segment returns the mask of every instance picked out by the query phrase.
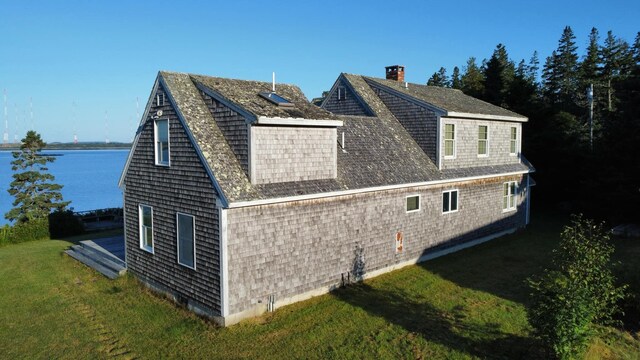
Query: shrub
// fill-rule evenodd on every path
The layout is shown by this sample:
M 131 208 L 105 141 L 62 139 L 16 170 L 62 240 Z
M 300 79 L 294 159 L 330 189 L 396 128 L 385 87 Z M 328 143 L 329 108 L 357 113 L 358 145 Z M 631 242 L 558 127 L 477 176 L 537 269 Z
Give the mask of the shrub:
M 48 219 L 44 218 L 45 219 L 38 219 L 16 224 L 10 227 L 8 241 L 10 243 L 17 243 L 35 240 L 47 239 L 50 236 L 49 231 L 49 224 Z
M 571 225 L 564 227 L 558 249 L 553 250 L 552 269 L 546 269 L 541 276 L 528 279 L 532 291 L 532 303 L 528 315 L 536 335 L 540 337 L 551 353 L 559 359 L 572 359 L 582 352 L 593 334 L 594 324 L 611 324 L 613 315 L 619 311 L 617 303 L 625 297 L 626 286 L 616 287 L 610 259 L 614 249 L 609 242 L 609 237 L 602 224 L 597 224 L 579 215 L 573 217 Z
M 83 225 L 79 218 L 70 210 L 56 210 L 49 215 L 49 230 L 51 238 L 58 238 L 72 236 L 81 234 L 85 231 Z

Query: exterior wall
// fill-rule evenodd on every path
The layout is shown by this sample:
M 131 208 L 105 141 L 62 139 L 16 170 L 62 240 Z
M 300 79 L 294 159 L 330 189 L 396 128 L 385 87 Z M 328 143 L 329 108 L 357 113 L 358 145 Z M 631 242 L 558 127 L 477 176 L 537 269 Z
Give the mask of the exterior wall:
M 253 184 L 258 184 L 335 178 L 337 174 L 337 141 L 335 128 L 317 128 L 266 126 L 258 126 L 252 125 L 250 131 L 251 135 L 251 180 Z
M 149 117 L 144 125 L 134 152 L 125 178 L 124 201 L 126 227 L 125 240 L 128 270 L 155 288 L 166 288 L 171 290 L 177 300 L 205 311 L 210 315 L 220 315 L 220 257 L 218 215 L 216 204 L 216 192 L 185 131 L 167 97 L 164 106 L 155 106 L 155 95 L 150 114 L 155 114 L 157 110 L 163 109 L 163 118 L 169 119 L 170 137 L 170 167 L 154 165 L 154 121 Z M 195 224 L 196 270 L 179 265 L 177 260 L 176 212 L 183 212 L 195 216 Z M 153 209 L 153 229 L 154 253 L 152 254 L 140 248 L 138 205 L 150 205 Z
M 442 117 L 441 122 L 440 140 L 441 169 L 451 169 L 467 167 L 486 166 L 507 164 L 520 162 L 520 154 L 521 136 L 522 128 L 521 123 L 511 122 L 478 120 L 450 118 Z M 456 141 L 455 158 L 448 158 L 444 156 L 444 130 L 445 124 L 454 124 L 456 133 L 455 137 Z M 478 127 L 481 125 L 488 125 L 488 156 L 478 156 Z M 517 127 L 518 144 L 517 147 L 518 150 L 516 155 L 510 155 L 510 127 Z
M 383 102 L 427 155 L 435 162 L 436 158 L 437 138 L 437 116 L 435 112 L 424 107 L 419 106 L 412 102 L 408 101 L 377 88 L 372 88 Z
M 248 162 L 249 154 L 248 141 L 248 126 L 244 117 L 207 95 L 202 94 L 204 100 L 217 124 L 231 148 L 246 174 L 249 175 Z
M 338 94 L 337 87 L 335 92 L 329 94 L 329 98 L 325 100 L 323 108 L 335 114 L 361 116 L 369 116 L 371 115 L 366 109 L 358 100 L 349 87 L 345 86 L 344 82 L 340 81 L 337 85 L 345 88 L 345 99 L 341 100 L 338 100 Z
M 227 240 L 229 299 L 229 314 L 248 312 L 267 303 L 269 295 L 275 295 L 276 302 L 308 292 L 340 283 L 342 277 L 353 272 L 357 246 L 364 248 L 365 274 L 404 262 L 414 260 L 435 250 L 522 226 L 526 224 L 526 175 L 455 183 L 440 186 L 418 187 L 366 193 L 328 198 L 231 209 L 227 210 Z M 517 211 L 503 212 L 503 182 L 516 180 L 520 182 Z M 442 214 L 442 190 L 459 189 L 459 211 L 447 214 Z M 406 196 L 420 194 L 420 211 L 406 213 Z M 395 250 L 396 232 L 403 232 L 404 252 L 397 254 Z

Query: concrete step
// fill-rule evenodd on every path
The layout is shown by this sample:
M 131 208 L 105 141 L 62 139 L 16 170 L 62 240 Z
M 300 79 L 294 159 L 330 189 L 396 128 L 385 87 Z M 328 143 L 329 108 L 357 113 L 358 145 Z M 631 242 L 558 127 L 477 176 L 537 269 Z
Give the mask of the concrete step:
M 71 248 L 73 249 L 66 250 L 65 253 L 73 258 L 90 267 L 107 277 L 111 279 L 115 279 L 121 274 L 97 262 L 83 253 L 79 252 L 75 249 Z
M 97 244 L 91 240 L 80 241 L 80 245 L 87 250 L 95 253 L 99 255 L 102 255 L 119 265 L 126 268 L 126 263 L 121 259 L 116 256 L 103 247 Z
M 91 249 L 81 245 L 75 245 L 71 247 L 75 252 L 79 253 L 99 264 L 121 275 L 126 274 L 126 267 L 124 267 L 120 261 L 115 261 L 119 259 L 102 252 Z

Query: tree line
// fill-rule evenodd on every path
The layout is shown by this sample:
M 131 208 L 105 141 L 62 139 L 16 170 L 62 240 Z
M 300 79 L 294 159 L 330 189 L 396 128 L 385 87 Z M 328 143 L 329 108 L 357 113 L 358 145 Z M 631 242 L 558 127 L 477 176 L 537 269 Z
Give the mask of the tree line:
M 427 85 L 457 88 L 469 95 L 527 116 L 529 120 L 524 129 L 523 152 L 536 168 L 534 176 L 538 183 L 533 203 L 558 206 L 573 211 L 581 211 L 593 216 L 613 221 L 638 220 L 637 209 L 640 203 L 640 31 L 632 44 L 608 31 L 602 40 L 598 29 L 592 27 L 584 54 L 579 55 L 574 32 L 568 25 L 562 32 L 557 47 L 545 60 L 541 69 L 538 52 L 534 51 L 528 61 L 522 60 L 517 63 L 512 60 L 503 44 L 498 44 L 490 57 L 479 64 L 476 58 L 470 57 L 462 70 L 456 66 L 450 77 L 443 66 L 428 79 Z M 591 117 L 590 97 L 594 108 Z M 592 96 L 586 90 L 593 88 Z

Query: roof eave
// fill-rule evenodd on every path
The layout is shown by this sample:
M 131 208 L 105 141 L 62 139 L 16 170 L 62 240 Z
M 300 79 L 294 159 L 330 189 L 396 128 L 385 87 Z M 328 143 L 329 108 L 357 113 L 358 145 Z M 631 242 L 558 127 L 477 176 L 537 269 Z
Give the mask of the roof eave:
M 294 126 L 317 127 L 339 127 L 343 126 L 343 121 L 337 120 L 322 119 L 320 120 L 309 119 L 299 118 L 289 118 L 271 117 L 259 116 L 257 119 L 256 124 L 263 125 L 271 125 Z
M 527 117 L 514 116 L 496 115 L 485 114 L 471 113 L 460 112 L 448 111 L 444 116 L 451 117 L 463 118 L 478 119 L 495 120 L 504 121 L 525 122 L 529 121 Z

